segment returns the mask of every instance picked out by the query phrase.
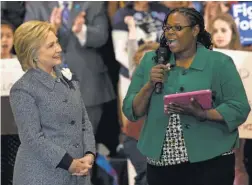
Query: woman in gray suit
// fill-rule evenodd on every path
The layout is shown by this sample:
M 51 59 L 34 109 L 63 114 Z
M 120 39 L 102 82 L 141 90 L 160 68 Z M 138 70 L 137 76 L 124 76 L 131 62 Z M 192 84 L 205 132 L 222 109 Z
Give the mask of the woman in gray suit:
M 56 32 L 53 26 L 47 22 L 35 21 L 30 21 L 21 25 L 16 31 L 14 37 L 14 46 L 19 60 L 23 69 L 26 73 L 13 85 L 10 95 L 10 101 L 21 142 L 17 155 L 14 170 L 13 185 L 86 185 L 90 184 L 90 177 L 89 172 L 92 167 L 95 156 L 95 142 L 91 125 L 81 95 L 78 82 L 73 77 L 70 71 L 65 68 L 62 72 L 58 66 L 61 62 L 61 49 L 56 36 Z

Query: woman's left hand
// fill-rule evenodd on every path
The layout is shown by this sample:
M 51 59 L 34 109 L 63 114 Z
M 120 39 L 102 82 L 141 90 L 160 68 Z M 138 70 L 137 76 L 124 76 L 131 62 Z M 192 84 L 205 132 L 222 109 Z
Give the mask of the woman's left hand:
M 165 105 L 164 108 L 166 113 L 167 112 L 169 114 L 181 114 L 190 115 L 195 117 L 201 121 L 206 120 L 206 112 L 197 101 L 193 98 L 191 98 L 191 100 L 189 104 L 185 104 L 171 103 L 169 105 Z

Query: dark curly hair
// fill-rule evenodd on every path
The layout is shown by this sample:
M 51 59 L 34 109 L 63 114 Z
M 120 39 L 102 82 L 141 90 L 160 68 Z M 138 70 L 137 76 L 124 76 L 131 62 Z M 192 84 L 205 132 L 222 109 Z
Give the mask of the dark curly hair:
M 199 42 L 203 45 L 208 49 L 212 49 L 213 44 L 212 43 L 211 35 L 205 29 L 204 19 L 202 15 L 198 11 L 193 8 L 186 8 L 182 7 L 184 8 L 176 8 L 170 11 L 166 16 L 163 22 L 163 26 L 165 26 L 167 22 L 169 16 L 174 13 L 178 12 L 186 16 L 190 22 L 191 25 L 198 25 L 200 29 L 199 33 L 197 37 L 197 42 Z M 166 47 L 168 51 L 168 58 L 170 58 L 171 52 L 168 46 L 167 45 L 167 40 L 165 37 L 165 32 L 163 32 L 160 38 L 160 47 Z M 156 56 L 153 58 L 157 64 L 157 60 L 158 48 L 156 51 Z

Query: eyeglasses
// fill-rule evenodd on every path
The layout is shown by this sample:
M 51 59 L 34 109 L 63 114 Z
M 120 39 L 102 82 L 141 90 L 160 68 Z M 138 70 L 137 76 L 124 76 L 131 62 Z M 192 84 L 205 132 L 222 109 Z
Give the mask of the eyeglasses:
M 170 31 L 172 29 L 174 31 L 180 31 L 187 27 L 193 27 L 194 25 L 183 26 L 177 25 L 173 26 L 165 25 L 164 27 L 163 25 L 163 29 L 162 27 L 163 31 Z

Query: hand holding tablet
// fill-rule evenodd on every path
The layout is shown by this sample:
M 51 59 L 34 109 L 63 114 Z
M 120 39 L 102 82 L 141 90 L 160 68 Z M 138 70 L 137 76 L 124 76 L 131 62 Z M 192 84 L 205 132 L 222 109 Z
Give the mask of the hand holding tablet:
M 211 109 L 212 105 L 212 94 L 211 90 L 198 90 L 200 91 L 195 91 L 191 92 L 181 93 L 166 95 L 164 97 L 164 112 L 167 113 L 172 113 L 183 114 L 192 115 L 196 117 L 202 117 L 202 115 L 207 109 Z

